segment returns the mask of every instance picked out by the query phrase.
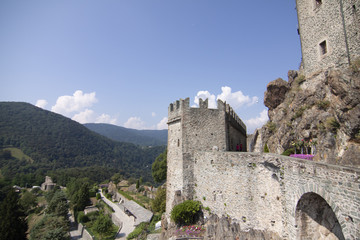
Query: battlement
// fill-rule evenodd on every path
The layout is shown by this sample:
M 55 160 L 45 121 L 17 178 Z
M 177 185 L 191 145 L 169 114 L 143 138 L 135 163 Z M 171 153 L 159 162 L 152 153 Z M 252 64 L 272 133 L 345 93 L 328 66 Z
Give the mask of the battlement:
M 198 108 L 194 108 L 190 107 L 190 100 L 191 99 L 187 98 L 185 99 L 181 99 L 174 102 L 169 105 L 168 110 L 168 123 L 180 120 L 181 117 L 184 111 L 187 111 L 199 109 L 209 109 L 208 106 L 208 99 L 203 100 L 200 97 L 199 102 L 199 106 Z M 230 105 L 223 101 L 219 99 L 218 101 L 217 99 L 217 109 L 210 109 L 213 110 L 224 111 L 226 114 L 228 121 L 232 124 L 237 128 L 239 129 L 239 128 L 243 130 L 244 134 L 246 134 L 246 126 Z

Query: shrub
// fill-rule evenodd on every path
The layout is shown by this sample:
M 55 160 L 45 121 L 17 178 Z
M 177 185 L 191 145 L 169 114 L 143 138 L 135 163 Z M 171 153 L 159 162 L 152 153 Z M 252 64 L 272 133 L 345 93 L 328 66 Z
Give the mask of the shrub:
M 294 115 L 295 116 L 292 116 L 291 120 L 295 120 L 297 118 L 302 116 L 304 111 L 309 107 L 305 106 L 307 105 L 303 106 L 298 109 L 297 110 Z
M 276 124 L 270 121 L 268 122 L 267 122 L 266 126 L 268 129 L 270 133 L 271 133 L 275 132 L 276 128 Z
M 143 222 L 139 224 L 134 230 L 134 231 L 129 234 L 126 239 L 128 240 L 137 238 L 141 233 L 142 235 L 142 233 L 145 229 L 146 231 L 147 223 Z
M 334 117 L 329 117 L 328 119 L 327 117 L 326 123 L 325 125 L 328 130 L 334 133 L 336 133 L 337 129 L 341 128 L 340 127 L 340 125 Z
M 176 224 L 181 225 L 187 225 L 195 223 L 198 219 L 200 211 L 201 205 L 200 201 L 187 200 L 175 206 L 174 207 L 171 212 L 171 218 Z
M 151 205 L 153 211 L 161 213 L 165 212 L 166 206 L 166 188 L 160 188 L 162 187 L 158 188 L 157 193 L 156 191 L 156 196 L 154 200 L 152 200 Z
M 89 221 L 90 220 L 87 215 L 85 215 L 83 211 L 79 212 L 78 213 L 77 218 L 77 222 L 80 223 L 85 223 Z
M 317 103 L 317 107 L 322 110 L 327 110 L 330 105 L 330 102 L 328 101 L 318 101 Z
M 101 199 L 101 197 L 100 193 L 98 193 L 97 192 L 96 197 L 97 200 Z
M 295 81 L 295 82 L 298 86 L 306 80 L 305 76 L 303 75 L 298 75 L 300 76 L 296 77 L 294 81 Z
M 281 155 L 287 156 L 291 156 L 290 155 L 295 153 L 295 149 L 293 148 L 288 148 L 290 149 L 286 149 Z
M 269 149 L 266 142 L 264 148 L 264 153 L 269 153 Z

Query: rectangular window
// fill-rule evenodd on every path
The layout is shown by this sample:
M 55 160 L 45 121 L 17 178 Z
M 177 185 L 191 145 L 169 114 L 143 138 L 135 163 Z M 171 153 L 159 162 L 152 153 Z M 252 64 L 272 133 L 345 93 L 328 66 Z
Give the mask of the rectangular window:
M 320 48 L 320 53 L 321 55 L 325 55 L 328 51 L 327 47 L 327 43 L 326 40 L 324 41 L 319 44 Z

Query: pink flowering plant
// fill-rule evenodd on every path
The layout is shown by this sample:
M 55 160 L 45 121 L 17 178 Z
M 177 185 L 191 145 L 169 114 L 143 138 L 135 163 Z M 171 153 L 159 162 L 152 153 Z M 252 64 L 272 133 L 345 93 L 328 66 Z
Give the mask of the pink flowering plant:
M 190 225 L 188 226 L 183 226 L 176 230 L 175 235 L 179 237 L 202 237 L 205 232 L 205 228 L 201 227 L 203 226 L 195 225 Z

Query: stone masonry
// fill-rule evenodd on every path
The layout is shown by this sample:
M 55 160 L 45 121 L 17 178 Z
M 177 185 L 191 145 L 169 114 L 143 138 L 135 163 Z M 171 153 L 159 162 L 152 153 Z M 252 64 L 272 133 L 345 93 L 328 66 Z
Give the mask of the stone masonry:
M 244 151 L 246 151 L 246 129 L 245 125 L 235 113 L 230 106 L 219 100 L 217 109 L 209 109 L 207 100 L 200 99 L 199 108 L 189 108 L 189 98 L 183 100 L 177 101 L 169 106 L 168 135 L 168 158 L 172 161 L 168 161 L 167 186 L 167 212 L 171 211 L 172 207 L 180 201 L 187 199 L 192 199 L 194 187 L 194 176 L 193 171 L 194 165 L 193 156 L 196 151 L 218 149 L 222 151 L 236 150 L 236 144 L 242 145 Z M 181 192 L 181 196 L 175 197 L 174 193 L 179 189 Z
M 169 106 L 167 194 L 166 219 L 170 223 L 170 214 L 174 205 L 188 199 L 201 201 L 202 205 L 209 208 L 212 214 L 228 217 L 233 222 L 239 224 L 241 231 L 260 231 L 265 232 L 280 239 L 360 239 L 360 169 L 332 165 L 311 161 L 292 158 L 274 154 L 239 152 L 234 151 L 231 144 L 235 140 L 230 137 L 240 137 L 235 141 L 244 141 L 241 137 L 246 128 L 242 128 L 242 123 L 226 104 L 218 101 L 218 109 L 207 109 L 207 101 L 200 100 L 200 108 L 189 108 L 189 99 L 177 101 Z M 235 122 L 229 121 L 230 116 Z M 228 132 L 235 129 L 236 133 Z M 234 122 L 239 124 L 233 127 Z M 228 127 L 229 123 L 233 128 Z
M 310 76 L 315 73 L 320 72 L 333 67 L 341 68 L 348 67 L 356 58 L 360 56 L 360 0 L 296 0 L 299 26 L 299 30 L 302 52 L 302 69 L 305 76 Z

